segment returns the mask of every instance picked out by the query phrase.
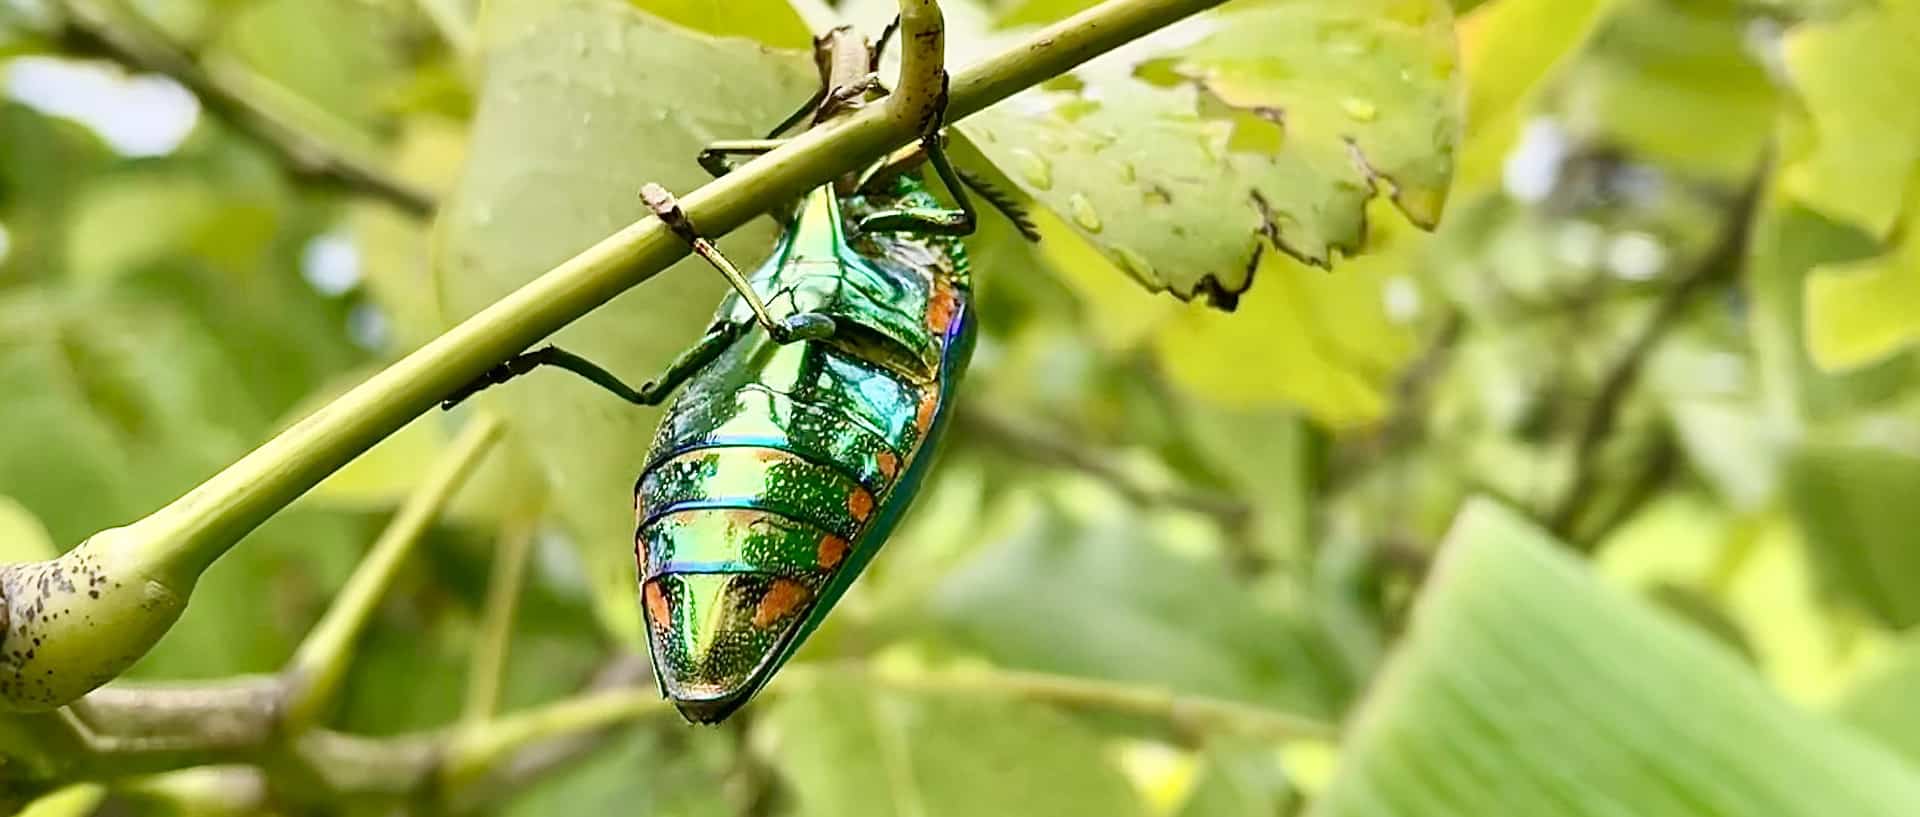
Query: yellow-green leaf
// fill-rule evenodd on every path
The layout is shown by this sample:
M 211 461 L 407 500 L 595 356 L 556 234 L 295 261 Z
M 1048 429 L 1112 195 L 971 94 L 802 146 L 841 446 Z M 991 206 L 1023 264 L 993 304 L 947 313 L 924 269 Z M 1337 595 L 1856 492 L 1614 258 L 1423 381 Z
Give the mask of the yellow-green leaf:
M 1863 260 L 1816 267 L 1806 280 L 1806 329 L 1808 352 L 1816 364 L 1828 371 L 1852 369 L 1874 363 L 1920 342 L 1920 232 L 1920 209 L 1916 209 L 1898 243 L 1882 255 Z
M 770 46 L 794 49 L 808 49 L 813 36 L 806 24 L 786 0 L 727 0 L 723 3 L 712 0 L 630 0 L 633 6 L 668 21 L 711 35 L 745 37 Z
M 1214 402 L 1235 406 L 1290 405 L 1301 407 L 1321 422 L 1340 428 L 1362 425 L 1382 417 L 1393 376 L 1414 350 L 1413 325 L 1421 310 L 1422 290 L 1409 274 L 1428 238 L 1408 227 L 1381 205 L 1375 205 L 1374 253 L 1352 259 L 1330 274 L 1282 256 L 1269 256 L 1259 267 L 1260 286 L 1247 294 L 1232 315 L 1190 305 L 1162 326 L 1154 341 L 1158 359 L 1175 382 Z
M 1788 37 L 1785 54 L 1790 76 L 1804 103 L 1809 128 L 1801 154 L 1781 171 L 1785 189 L 1803 204 L 1832 218 L 1853 222 L 1876 237 L 1884 237 L 1900 217 L 1909 181 L 1920 168 L 1920 107 L 1913 98 L 1920 81 L 1920 4 L 1909 0 L 1883 0 L 1832 21 L 1802 25 Z

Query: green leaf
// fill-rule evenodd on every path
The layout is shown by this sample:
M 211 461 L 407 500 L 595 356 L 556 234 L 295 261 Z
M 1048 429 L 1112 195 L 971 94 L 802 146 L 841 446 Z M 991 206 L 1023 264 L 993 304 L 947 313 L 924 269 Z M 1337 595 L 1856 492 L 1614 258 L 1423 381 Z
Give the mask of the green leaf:
M 824 679 L 803 688 L 786 690 L 765 714 L 770 760 L 796 794 L 800 814 L 827 817 L 971 817 L 975 815 L 1070 817 L 1125 817 L 1144 814 L 1138 798 L 1124 776 L 1105 759 L 1101 744 L 1073 720 L 1041 706 L 968 697 L 908 694 L 867 687 L 854 682 Z
M 1900 759 L 1837 725 L 1793 708 L 1752 675 L 1729 651 L 1699 633 L 1596 581 L 1582 564 L 1533 524 L 1504 507 L 1479 499 L 1462 512 L 1425 587 L 1403 645 L 1354 720 L 1335 780 L 1312 814 L 1330 817 L 1418 814 L 1428 817 L 1504 815 L 1598 816 L 1709 814 L 1767 817 L 1905 815 L 1920 798 L 1920 776 Z
M 435 272 L 446 321 L 468 316 L 603 237 L 647 215 L 636 191 L 649 180 L 683 193 L 709 180 L 693 159 L 709 140 L 758 136 L 807 99 L 819 81 L 809 55 L 775 51 L 741 40 L 709 38 L 656 21 L 620 1 L 490 2 L 485 22 L 493 48 L 489 55 L 464 177 L 437 222 Z M 605 625 L 633 645 L 641 643 L 631 562 L 632 485 L 659 412 L 635 408 L 566 373 L 542 372 L 483 394 L 479 399 L 502 413 L 552 480 L 556 509 L 576 534 Z M 726 287 L 717 274 L 691 258 L 555 335 L 554 342 L 638 384 L 655 375 L 675 355 L 699 337 Z M 772 244 L 772 232 L 764 221 L 723 238 L 720 247 L 744 266 L 758 262 Z
M 1886 359 L 1920 341 L 1920 207 L 1916 207 L 1896 243 L 1883 254 L 1864 260 L 1816 266 L 1806 280 L 1807 345 L 1813 361 L 1826 371 L 1849 370 Z M 1915 173 L 1915 189 L 1920 191 L 1920 173 Z
M 1832 21 L 1802 24 L 1786 38 L 1785 57 L 1793 85 L 1802 98 L 1807 122 L 1803 138 L 1782 172 L 1783 187 L 1801 203 L 1829 217 L 1855 224 L 1875 237 L 1885 237 L 1901 217 L 1911 181 L 1920 170 L 1920 106 L 1913 105 L 1913 89 L 1920 84 L 1920 51 L 1912 46 L 1920 40 L 1920 5 L 1904 0 L 1874 3 Z
M 95 813 L 108 794 L 107 788 L 98 784 L 79 784 L 63 788 L 39 798 L 26 806 L 16 817 L 86 817 Z
M 1877 446 L 1810 442 L 1795 455 L 1786 472 L 1786 496 L 1806 538 L 1808 553 L 1825 574 L 1828 587 L 1850 602 L 1864 608 L 1889 627 L 1903 628 L 1920 622 L 1920 548 L 1915 548 L 1915 533 L 1920 530 L 1920 504 L 1913 499 L 1920 494 L 1920 457 Z
M 233 59 L 258 76 L 249 86 L 255 98 L 266 94 L 272 110 L 290 114 L 304 128 L 321 128 L 322 137 L 338 139 L 366 139 L 372 128 L 384 120 L 383 99 L 405 81 L 411 49 L 402 26 L 404 5 L 346 0 L 265 0 L 244 4 L 222 25 L 211 68 L 216 71 L 231 69 L 220 61 Z
M 510 795 L 500 813 L 508 817 L 542 817 L 559 814 L 618 814 L 633 817 L 721 817 L 737 813 L 721 795 L 726 789 L 728 734 L 717 732 L 630 728 L 613 736 L 579 763 L 567 765 Z
M 63 550 L 54 543 L 49 533 L 32 512 L 10 497 L 0 495 L 0 564 L 46 560 L 57 557 Z
M 1751 19 L 1734 3 L 1672 3 L 1661 0 L 1621 0 L 1610 7 L 1606 18 L 1581 52 L 1553 83 L 1549 106 L 1578 145 L 1608 146 L 1636 159 L 1668 166 L 1682 180 L 1706 179 L 1738 186 L 1750 173 L 1772 135 L 1779 93 L 1749 46 Z
M 8 251 L 0 256 L 0 283 L 8 284 L 53 277 L 64 271 L 64 225 L 74 198 L 80 193 L 86 178 L 108 166 L 115 157 L 97 135 L 78 123 L 45 116 L 15 101 L 0 101 L 0 222 L 8 232 Z
M 1283 814 L 1292 794 L 1277 753 L 1272 748 L 1256 745 L 1229 745 L 1216 743 L 1208 745 L 1202 755 L 1203 765 L 1198 780 L 1176 813 L 1176 817 L 1243 817 Z
M 931 613 L 955 641 L 1003 666 L 1158 685 L 1184 692 L 1243 700 L 1310 715 L 1335 712 L 1347 693 L 1347 679 L 1325 638 L 1305 611 L 1277 612 L 1263 605 L 1244 581 L 1231 575 L 1220 560 L 1177 551 L 1142 518 L 1120 511 L 1117 518 L 1077 531 L 1055 520 L 1033 525 L 1017 536 L 983 551 L 943 580 L 930 598 Z
M 1920 697 L 1913 693 L 1920 684 L 1920 636 L 1908 636 L 1902 640 L 1881 665 L 1854 684 L 1838 702 L 1834 709 L 1835 716 L 1875 739 L 1913 763 L 1920 764 Z
M 1053 210 L 1144 286 L 1229 309 L 1250 286 L 1259 256 L 1268 248 L 1325 267 L 1337 250 L 1356 254 L 1365 242 L 1365 202 L 1377 192 L 1390 196 L 1412 222 L 1429 227 L 1437 222 L 1449 178 L 1458 123 L 1455 59 L 1450 12 L 1442 0 L 1292 1 L 1235 3 L 1088 64 L 1063 80 L 1027 92 L 958 125 L 1026 192 Z
M 1541 88 L 1559 74 L 1561 65 L 1572 60 L 1615 0 L 1502 0 L 1468 14 L 1455 2 L 1462 58 L 1467 81 L 1465 137 L 1454 189 L 1476 192 L 1499 184 L 1509 151 Z

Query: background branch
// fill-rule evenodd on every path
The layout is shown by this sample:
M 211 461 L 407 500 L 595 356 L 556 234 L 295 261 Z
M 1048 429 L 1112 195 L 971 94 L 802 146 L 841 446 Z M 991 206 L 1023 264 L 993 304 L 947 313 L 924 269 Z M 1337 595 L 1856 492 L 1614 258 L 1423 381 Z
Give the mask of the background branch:
M 69 51 L 102 57 L 135 71 L 166 75 L 193 93 L 204 109 L 274 152 L 297 177 L 386 201 L 397 209 L 419 218 L 431 217 L 436 205 L 433 193 L 389 173 L 377 159 L 313 134 L 262 98 L 258 80 L 246 81 L 236 71 L 216 74 L 138 13 L 106 0 L 57 0 L 65 20 L 61 36 Z
M 1253 507 L 1242 498 L 1219 491 L 1207 491 L 1153 485 L 1131 473 L 1105 450 L 1064 430 L 1022 419 L 1018 420 L 1001 411 L 972 403 L 962 403 L 958 416 L 960 425 L 993 445 L 1017 456 L 1039 464 L 1078 471 L 1101 481 L 1137 505 L 1175 509 L 1199 513 L 1213 518 L 1229 531 L 1243 530 L 1253 519 Z

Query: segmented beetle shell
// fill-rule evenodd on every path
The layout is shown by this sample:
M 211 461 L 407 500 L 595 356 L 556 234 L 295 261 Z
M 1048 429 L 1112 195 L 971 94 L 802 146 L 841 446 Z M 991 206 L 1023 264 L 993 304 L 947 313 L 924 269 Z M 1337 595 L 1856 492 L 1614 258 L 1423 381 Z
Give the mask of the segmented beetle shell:
M 882 206 L 936 206 L 918 184 L 907 180 L 884 201 L 838 200 L 830 185 L 810 195 L 770 259 L 752 279 L 776 319 L 803 311 L 831 315 L 839 328 L 832 340 L 776 344 L 758 328 L 743 334 L 715 361 L 689 380 L 663 420 L 635 491 L 641 605 L 660 689 L 690 721 L 718 722 L 744 703 L 778 670 L 875 554 L 918 487 L 973 343 L 967 265 L 957 240 L 864 235 L 849 245 L 845 219 Z M 743 301 L 731 295 L 721 306 L 719 320 L 747 318 Z

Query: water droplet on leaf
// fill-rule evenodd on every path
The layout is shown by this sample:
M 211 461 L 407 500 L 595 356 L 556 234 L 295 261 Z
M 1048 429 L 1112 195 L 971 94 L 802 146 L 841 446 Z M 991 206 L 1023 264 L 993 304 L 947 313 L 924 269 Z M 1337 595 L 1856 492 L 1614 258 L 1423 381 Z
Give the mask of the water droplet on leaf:
M 1075 192 L 1070 198 L 1069 203 L 1072 217 L 1077 224 L 1090 232 L 1099 232 L 1103 226 L 1100 218 L 1090 200 L 1082 194 Z
M 1020 164 L 1020 172 L 1024 179 L 1033 186 L 1041 190 L 1049 190 L 1052 185 L 1051 167 L 1047 161 L 1031 151 L 1024 149 L 1016 149 L 1014 154 Z

